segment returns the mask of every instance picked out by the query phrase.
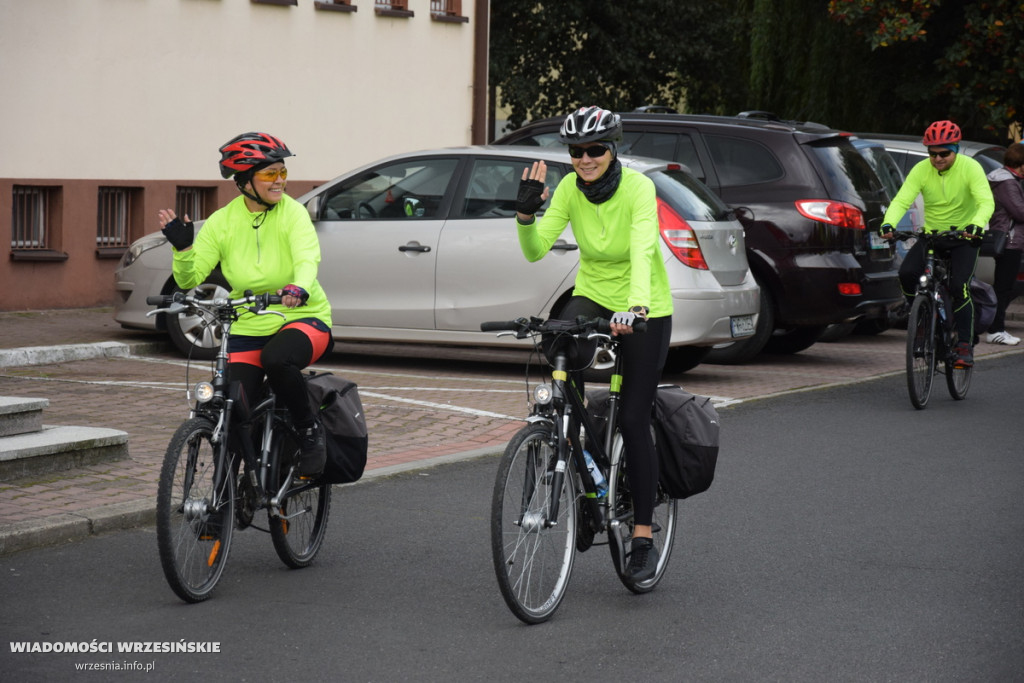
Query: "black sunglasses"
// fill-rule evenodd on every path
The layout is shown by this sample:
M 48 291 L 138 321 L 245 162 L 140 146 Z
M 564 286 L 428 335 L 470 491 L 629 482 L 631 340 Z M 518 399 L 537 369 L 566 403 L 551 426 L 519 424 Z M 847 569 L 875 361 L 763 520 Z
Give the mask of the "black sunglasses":
M 591 158 L 596 159 L 601 157 L 609 151 L 609 147 L 601 144 L 596 144 L 589 147 L 570 146 L 568 150 L 570 157 L 577 159 L 582 158 L 585 154 Z
M 945 159 L 954 153 L 950 150 L 943 150 L 945 151 L 935 152 L 929 151 L 928 153 L 929 157 L 937 157 Z

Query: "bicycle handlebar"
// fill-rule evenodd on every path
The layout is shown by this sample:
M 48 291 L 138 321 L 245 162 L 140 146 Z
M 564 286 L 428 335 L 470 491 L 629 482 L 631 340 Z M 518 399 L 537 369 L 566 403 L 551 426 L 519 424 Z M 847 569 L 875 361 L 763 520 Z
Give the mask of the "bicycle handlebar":
M 952 228 L 944 231 L 919 232 L 893 231 L 890 237 L 885 238 L 887 242 L 891 243 L 913 239 L 923 239 L 940 248 L 950 248 L 974 241 L 980 241 L 981 235 L 969 233 L 961 229 Z
M 244 297 L 237 299 L 219 298 L 209 299 L 201 298 L 195 295 L 187 295 L 180 291 L 169 295 L 155 295 L 147 296 L 146 304 L 160 307 L 148 312 L 147 316 L 162 312 L 180 312 L 191 306 L 212 310 L 226 307 L 237 308 L 252 305 L 251 311 L 256 314 L 264 314 L 264 310 L 269 306 L 281 304 L 283 297 L 272 293 L 253 294 L 251 290 L 247 290 Z M 269 313 L 284 315 L 276 311 L 265 311 Z
M 524 338 L 531 333 L 559 332 L 570 334 L 583 334 L 589 332 L 596 332 L 602 334 L 611 334 L 611 325 L 609 319 L 599 318 L 588 319 L 581 317 L 573 321 L 553 319 L 546 320 L 534 317 L 532 318 L 520 318 L 514 321 L 493 321 L 481 323 L 480 328 L 482 332 L 493 332 L 510 331 L 515 332 L 517 338 Z M 633 330 L 639 333 L 646 332 L 647 322 L 641 319 L 636 319 L 633 324 Z

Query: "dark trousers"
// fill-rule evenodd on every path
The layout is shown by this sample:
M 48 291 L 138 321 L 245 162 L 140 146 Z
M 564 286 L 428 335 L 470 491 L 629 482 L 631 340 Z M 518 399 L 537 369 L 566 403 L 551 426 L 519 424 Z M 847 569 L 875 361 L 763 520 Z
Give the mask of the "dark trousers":
M 979 247 L 969 244 L 965 244 L 949 249 L 951 272 L 950 291 L 959 341 L 974 344 L 974 312 L 973 301 L 969 289 L 969 284 L 974 275 L 979 253 Z M 908 252 L 899 270 L 899 277 L 903 293 L 910 300 L 915 295 L 919 278 L 925 267 L 925 244 L 919 240 Z
M 623 336 L 620 348 L 623 360 L 623 381 L 619 417 L 619 425 L 623 438 L 632 492 L 635 524 L 651 525 L 658 482 L 658 461 L 650 426 L 656 392 L 667 356 L 671 333 L 671 316 L 649 319 L 647 332 Z M 559 315 L 560 319 L 572 320 L 581 315 L 588 318 L 610 318 L 613 312 L 584 297 L 572 297 L 566 307 Z
M 994 259 L 996 264 L 993 285 L 997 299 L 997 306 L 995 316 L 989 328 L 990 333 L 1005 331 L 1005 314 L 1008 306 L 1014 297 L 1013 291 L 1024 251 L 1016 249 L 1006 249 L 1001 256 Z
M 258 365 L 250 362 L 230 362 L 228 366 L 228 379 L 241 382 L 250 407 L 254 406 L 259 397 L 261 386 L 265 375 L 279 402 L 288 408 L 295 424 L 300 427 L 309 425 L 314 419 L 309 401 L 302 370 L 313 362 L 314 347 L 309 337 L 303 330 L 287 326 L 272 336 L 258 352 Z M 233 353 L 230 358 L 234 361 L 237 356 Z

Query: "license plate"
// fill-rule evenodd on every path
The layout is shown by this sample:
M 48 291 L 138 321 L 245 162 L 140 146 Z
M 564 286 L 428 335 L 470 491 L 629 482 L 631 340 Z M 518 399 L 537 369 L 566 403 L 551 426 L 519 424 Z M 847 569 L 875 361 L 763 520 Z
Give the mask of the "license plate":
M 876 233 L 872 231 L 869 234 L 870 248 L 875 249 L 889 249 L 889 243 L 884 240 Z
M 733 338 L 754 335 L 755 329 L 754 319 L 752 315 L 746 315 L 742 316 L 735 316 L 731 317 L 731 332 Z

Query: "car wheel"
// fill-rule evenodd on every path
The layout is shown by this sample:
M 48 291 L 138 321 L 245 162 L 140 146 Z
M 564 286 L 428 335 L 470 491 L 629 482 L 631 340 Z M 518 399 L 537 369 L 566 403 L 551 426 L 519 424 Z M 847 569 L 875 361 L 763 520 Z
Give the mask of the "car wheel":
M 681 346 L 668 349 L 668 354 L 664 368 L 664 372 L 670 374 L 677 374 L 684 373 L 696 367 L 705 360 L 711 351 L 711 347 Z
M 816 343 L 824 332 L 827 326 L 803 326 L 775 332 L 768 341 L 764 348 L 765 352 L 777 354 L 793 354 L 804 350 Z
M 715 364 L 738 364 L 748 362 L 761 353 L 772 334 L 774 327 L 774 305 L 772 295 L 760 279 L 755 277 L 760 288 L 760 305 L 757 325 L 754 335 L 746 339 L 721 346 L 714 346 L 703 362 Z
M 199 360 L 210 360 L 215 357 L 220 345 L 220 331 L 216 324 L 207 324 L 211 322 L 197 315 L 179 314 L 167 314 L 166 325 L 169 336 L 173 344 L 184 356 Z M 200 294 L 206 299 L 229 296 L 228 286 L 223 280 L 215 277 L 185 293 L 192 294 Z M 186 291 L 175 286 L 171 292 L 182 292 Z

